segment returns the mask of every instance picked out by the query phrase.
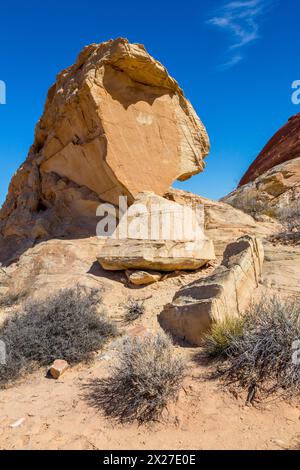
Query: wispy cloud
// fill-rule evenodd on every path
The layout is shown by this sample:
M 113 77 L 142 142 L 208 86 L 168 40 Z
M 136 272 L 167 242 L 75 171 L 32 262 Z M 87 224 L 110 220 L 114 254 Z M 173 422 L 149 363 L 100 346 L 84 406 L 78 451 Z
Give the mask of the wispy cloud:
M 230 68 L 243 60 L 244 56 L 244 48 L 257 40 L 260 36 L 260 21 L 262 16 L 265 12 L 270 0 L 239 0 L 226 3 L 218 10 L 214 14 L 208 21 L 209 24 L 222 29 L 230 34 L 232 41 L 227 51 L 228 59 L 222 66 L 224 68 Z

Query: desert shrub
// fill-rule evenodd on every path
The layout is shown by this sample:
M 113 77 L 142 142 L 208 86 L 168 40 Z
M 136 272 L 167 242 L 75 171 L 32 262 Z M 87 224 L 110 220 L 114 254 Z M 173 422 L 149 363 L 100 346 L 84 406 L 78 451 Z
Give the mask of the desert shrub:
M 269 396 L 274 393 L 286 395 L 291 394 L 298 394 L 300 390 L 300 363 L 294 360 L 293 347 L 300 338 L 300 308 L 299 301 L 284 300 L 275 297 L 271 299 L 262 301 L 251 308 L 246 317 L 242 335 L 234 337 L 229 352 L 229 360 L 223 371 L 224 378 L 227 384 L 236 384 L 248 390 L 248 396 L 252 399 L 258 390 L 262 396 Z
M 62 290 L 42 300 L 29 301 L 24 304 L 21 310 L 7 319 L 0 328 L 0 339 L 5 343 L 7 352 L 6 365 L 0 366 L 0 387 L 39 366 L 46 366 L 56 359 L 64 359 L 72 365 L 84 361 L 88 361 L 92 356 L 92 352 L 100 349 L 108 338 L 116 334 L 115 326 L 107 319 L 104 313 L 98 314 L 99 297 L 94 290 L 89 295 L 79 288 Z
M 268 217 L 272 219 L 276 219 L 277 215 L 277 213 L 275 209 L 275 208 L 270 207 L 265 209 L 261 212 L 263 214 L 261 215 L 266 215 Z
M 145 312 L 145 309 L 144 302 L 140 300 L 129 299 L 129 300 L 125 307 L 125 322 L 128 323 L 132 322 L 136 320 L 142 316 Z
M 288 206 L 279 208 L 277 211 L 277 215 L 280 221 L 287 229 L 291 231 L 300 227 L 300 204 L 298 201 L 294 201 L 296 202 L 292 203 Z
M 205 335 L 203 343 L 203 348 L 204 356 L 208 358 L 227 358 L 230 353 L 231 347 L 234 339 L 242 336 L 243 332 L 244 321 L 245 321 L 244 317 L 236 317 L 232 318 L 228 317 L 222 321 L 214 324 L 213 325 L 209 334 Z
M 130 422 L 136 420 L 140 423 L 157 420 L 170 401 L 176 400 L 184 375 L 184 362 L 174 354 L 171 340 L 163 332 L 153 336 L 148 335 L 143 337 L 126 338 L 121 344 L 118 353 L 117 362 L 108 378 L 95 380 L 88 385 L 88 398 L 90 403 L 104 411 L 106 415 L 117 419 L 122 422 Z
M 9 308 L 7 307 L 12 307 L 20 303 L 25 300 L 28 295 L 28 292 L 24 291 L 19 291 L 21 292 L 13 292 L 5 294 L 0 297 L 0 307 Z
M 233 198 L 233 200 L 229 200 L 225 202 L 240 210 L 252 216 L 254 216 L 261 212 L 264 208 L 263 203 L 260 201 L 254 196 L 249 195 L 246 191 L 246 193 L 241 192 L 237 198 Z

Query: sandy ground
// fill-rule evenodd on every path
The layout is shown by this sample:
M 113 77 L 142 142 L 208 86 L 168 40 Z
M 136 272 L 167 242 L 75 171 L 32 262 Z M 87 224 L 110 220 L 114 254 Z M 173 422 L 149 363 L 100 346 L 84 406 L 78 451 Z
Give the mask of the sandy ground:
M 67 373 L 58 381 L 45 378 L 42 370 L 37 372 L 24 382 L 0 393 L 0 449 L 9 449 L 170 449 L 279 449 L 296 447 L 300 441 L 300 408 L 286 403 L 270 403 L 258 408 L 244 406 L 244 400 L 220 389 L 220 384 L 202 379 L 203 369 L 192 365 L 189 370 L 190 375 L 186 380 L 178 402 L 170 407 L 162 422 L 150 426 L 122 425 L 113 422 L 102 416 L 101 412 L 88 404 L 83 386 L 90 378 L 103 376 L 106 372 L 110 362 L 99 359 L 91 368 L 77 367 Z M 23 422 L 17 427 L 10 427 L 23 418 Z
M 197 364 L 193 359 L 197 349 L 186 348 L 175 346 L 177 352 L 188 359 L 187 377 L 177 403 L 169 407 L 161 422 L 147 426 L 129 425 L 121 425 L 104 417 L 100 410 L 88 403 L 84 386 L 92 378 L 102 377 L 109 372 L 110 364 L 114 360 L 115 342 L 113 341 L 104 352 L 100 352 L 91 366 L 81 365 L 68 370 L 64 376 L 57 381 L 47 378 L 44 370 L 39 370 L 8 389 L 0 391 L 0 449 L 162 449 L 275 449 L 296 448 L 300 442 L 300 406 L 282 402 L 271 402 L 258 407 L 245 407 L 245 397 L 237 397 L 228 391 L 223 389 L 220 382 L 206 379 L 207 371 L 205 366 Z M 146 314 L 129 328 L 129 332 L 141 326 L 153 331 L 159 329 L 157 317 L 163 305 L 170 301 L 181 285 L 190 282 L 199 276 L 199 272 L 168 279 L 160 283 L 140 289 L 133 289 L 119 280 L 114 280 L 113 287 L 104 298 L 104 303 L 109 314 L 123 327 L 124 304 L 129 297 L 145 299 Z M 206 276 L 213 268 L 202 271 Z

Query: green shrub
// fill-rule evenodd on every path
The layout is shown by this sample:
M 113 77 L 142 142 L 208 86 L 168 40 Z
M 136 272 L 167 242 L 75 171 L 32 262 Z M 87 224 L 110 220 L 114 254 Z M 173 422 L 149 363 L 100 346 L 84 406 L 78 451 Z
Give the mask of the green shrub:
M 226 319 L 220 322 L 213 324 L 210 333 L 205 336 L 203 345 L 204 355 L 209 358 L 227 358 L 230 352 L 231 347 L 234 339 L 242 336 L 243 332 L 243 328 L 245 319 L 242 317 L 237 317 L 233 318 L 227 317 Z
M 100 349 L 108 338 L 116 334 L 116 328 L 106 317 L 104 313 L 98 314 L 97 309 L 100 300 L 95 290 L 88 294 L 84 292 L 79 288 L 62 290 L 45 299 L 26 302 L 20 311 L 7 319 L 0 328 L 0 339 L 5 343 L 7 352 L 6 365 L 0 366 L 0 387 L 18 378 L 22 373 L 27 373 L 40 366 L 46 366 L 56 359 L 64 359 L 72 365 L 84 361 L 91 360 L 92 352 Z
M 118 360 L 111 373 L 109 378 L 95 380 L 88 384 L 88 399 L 90 403 L 104 411 L 106 415 L 124 422 L 130 422 L 136 420 L 140 423 L 157 420 L 170 401 L 176 400 L 184 375 L 184 364 L 182 360 L 174 355 L 171 339 L 162 332 L 156 335 L 134 338 L 127 338 L 122 342 L 118 352 Z

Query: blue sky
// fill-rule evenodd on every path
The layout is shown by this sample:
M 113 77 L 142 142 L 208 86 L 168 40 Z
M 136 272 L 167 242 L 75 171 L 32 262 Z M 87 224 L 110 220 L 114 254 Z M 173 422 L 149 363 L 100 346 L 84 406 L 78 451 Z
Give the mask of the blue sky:
M 300 35 L 299 20 L 300 0 L 240 0 L 234 1 L 204 0 L 177 2 L 173 0 L 154 0 L 150 2 L 114 0 L 110 2 L 91 0 L 79 1 L 8 1 L 0 6 L 0 79 L 7 83 L 7 105 L 0 105 L 0 205 L 4 200 L 11 176 L 23 161 L 33 140 L 34 127 L 42 112 L 47 91 L 60 70 L 72 64 L 84 45 L 122 36 L 133 42 L 143 43 L 151 54 L 163 63 L 180 84 L 206 126 L 211 140 L 211 152 L 207 160 L 207 168 L 203 173 L 174 186 L 216 199 L 233 190 L 244 172 L 270 137 L 292 115 L 300 111 L 300 106 L 291 104 L 292 82 L 300 79 L 299 53 Z

